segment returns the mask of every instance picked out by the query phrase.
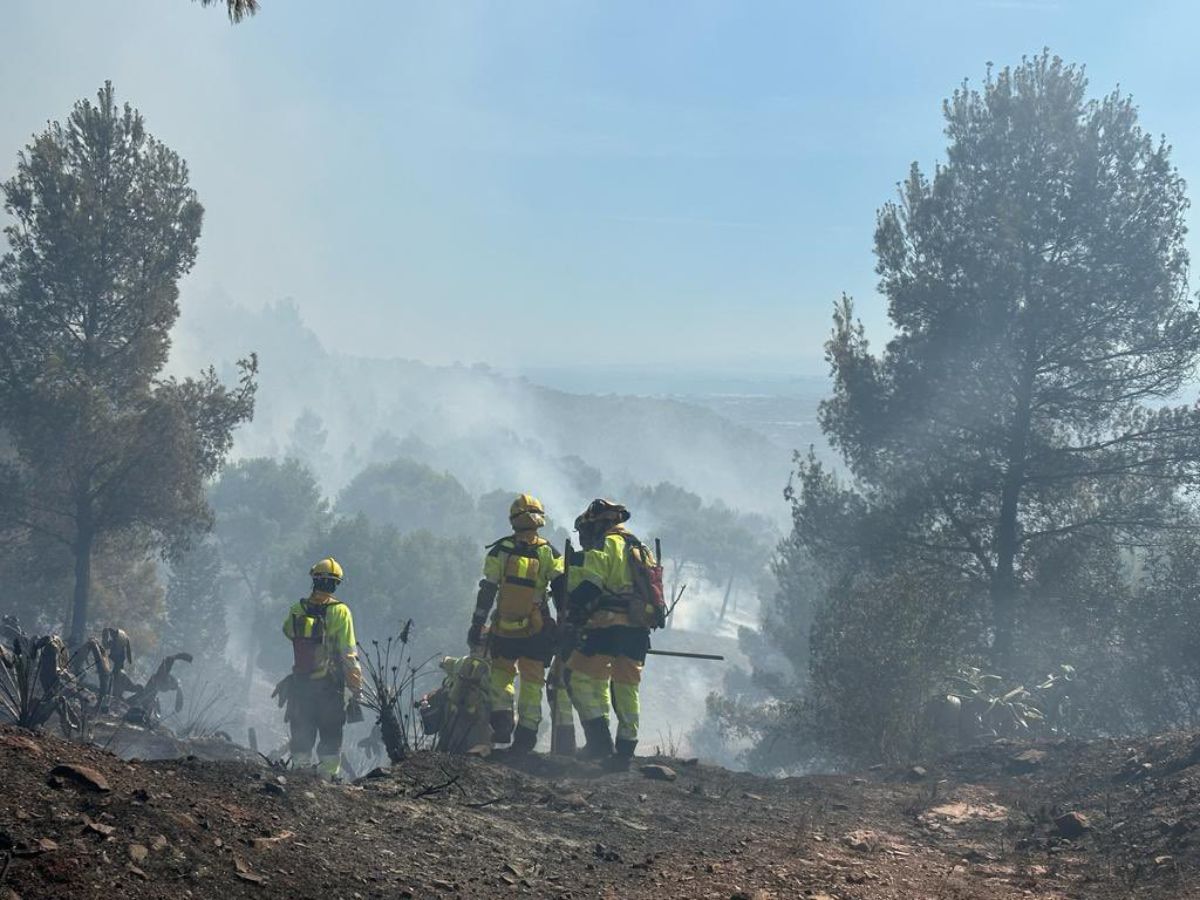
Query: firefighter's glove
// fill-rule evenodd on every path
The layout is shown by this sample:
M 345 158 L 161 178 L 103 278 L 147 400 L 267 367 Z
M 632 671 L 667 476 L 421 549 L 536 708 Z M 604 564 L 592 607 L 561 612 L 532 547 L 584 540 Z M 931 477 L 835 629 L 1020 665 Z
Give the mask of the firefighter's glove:
M 348 660 L 343 669 L 343 680 L 346 687 L 353 695 L 360 695 L 363 688 L 363 675 L 361 667 L 356 660 Z
M 271 696 L 277 700 L 278 708 L 282 708 L 288 703 L 293 679 L 293 675 L 289 675 L 277 683 Z

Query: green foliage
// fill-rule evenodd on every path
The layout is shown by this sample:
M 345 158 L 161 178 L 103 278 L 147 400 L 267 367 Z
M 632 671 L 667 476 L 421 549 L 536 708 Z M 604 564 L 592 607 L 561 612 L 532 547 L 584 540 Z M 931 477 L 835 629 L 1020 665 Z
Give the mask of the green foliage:
M 161 643 L 166 653 L 189 652 L 203 662 L 214 657 L 222 660 L 229 637 L 226 613 L 226 595 L 223 589 L 222 562 L 218 544 L 211 539 L 201 542 L 172 561 L 166 589 L 166 620 Z
M 1121 614 L 1120 655 L 1106 660 L 1088 659 L 1089 669 L 1101 662 L 1112 694 L 1129 698 L 1123 724 L 1129 729 L 1153 731 L 1177 728 L 1194 728 L 1200 725 L 1200 634 L 1200 546 L 1191 535 L 1181 534 L 1165 545 L 1140 556 L 1138 582 Z
M 1039 723 L 1045 719 L 1040 708 L 1035 705 L 1033 695 L 1023 685 L 1012 688 L 1005 686 L 1002 676 L 986 673 L 976 667 L 968 666 L 961 669 L 951 678 L 951 689 L 947 696 L 956 699 L 977 719 L 980 729 L 993 737 L 1028 731 L 1033 723 Z M 1051 680 L 1046 682 L 1048 687 L 1055 683 Z
M 210 490 L 209 500 L 217 516 L 215 534 L 220 546 L 222 560 L 251 602 L 256 603 L 264 597 L 281 555 L 290 557 L 298 547 L 305 545 L 327 512 L 327 504 L 312 472 L 300 460 L 255 458 L 236 462 L 226 467 Z
M 988 77 L 979 91 L 963 86 L 945 104 L 948 159 L 928 178 L 914 165 L 896 200 L 880 210 L 875 238 L 877 269 L 895 333 L 880 353 L 873 353 L 848 298 L 837 306 L 828 350 L 834 393 L 820 408 L 820 424 L 850 471 L 839 481 L 811 455 L 799 458 L 791 487 L 793 531 L 780 547 L 777 597 L 764 606 L 763 627 L 810 677 L 800 708 L 807 730 L 799 737 L 847 762 L 901 758 L 938 744 L 924 717 L 929 699 L 947 694 L 958 667 L 987 665 L 1010 685 L 985 701 L 984 728 L 1023 728 L 1045 713 L 1044 728 L 1099 732 L 1121 729 L 1136 720 L 1129 683 L 1142 683 L 1143 662 L 1129 650 L 1143 632 L 1132 613 L 1138 591 L 1129 548 L 1157 548 L 1196 527 L 1178 488 L 1200 481 L 1200 410 L 1165 406 L 1185 384 L 1200 357 L 1200 319 L 1186 292 L 1185 191 L 1166 144 L 1142 132 L 1131 100 L 1116 93 L 1088 100 L 1083 72 L 1046 53 Z M 1060 677 L 1039 690 L 1015 687 L 1066 661 L 1080 672 L 1069 691 Z
M 721 501 L 705 504 L 701 497 L 669 482 L 661 482 L 651 487 L 632 487 L 625 492 L 626 502 L 634 516 L 634 530 L 642 528 L 642 539 L 661 536 L 671 589 L 677 589 L 685 566 L 696 566 L 706 581 L 725 591 L 725 602 L 717 616 L 717 622 L 723 619 L 730 596 L 736 584 L 757 588 L 771 556 L 771 545 L 776 533 L 772 523 L 764 517 L 733 509 Z
M 210 491 L 210 501 L 216 514 L 215 535 L 237 615 L 235 621 L 245 646 L 245 681 L 248 688 L 260 646 L 273 631 L 276 598 L 272 593 L 273 581 L 282 563 L 293 561 L 300 549 L 307 546 L 329 510 L 312 472 L 300 460 L 246 459 L 226 467 Z M 298 570 L 305 575 L 312 563 L 330 553 L 320 550 Z
M 472 534 L 475 530 L 475 500 L 453 476 L 409 459 L 399 458 L 389 463 L 372 465 L 353 478 L 338 497 L 336 509 L 339 514 L 350 516 L 364 515 L 373 522 L 390 525 L 402 533 L 425 529 L 437 534 Z M 507 523 L 507 509 L 503 521 Z
M 848 300 L 839 307 L 827 353 L 834 370 L 835 394 L 821 406 L 821 424 L 873 502 L 894 509 L 903 535 L 919 549 L 934 551 L 989 588 L 996 665 L 1012 667 L 1021 593 L 1040 547 L 1076 533 L 1146 539 L 1175 523 L 1170 487 L 1200 478 L 1200 411 L 1162 406 L 1190 377 L 1200 353 L 1200 318 L 1187 297 L 1184 183 L 1170 161 L 1168 147 L 1141 131 L 1131 100 L 1116 93 L 1089 101 L 1082 71 L 1045 54 L 989 77 L 981 91 L 960 88 L 946 104 L 948 159 L 929 180 L 914 166 L 898 200 L 882 208 L 876 233 L 877 271 L 896 333 L 880 356 L 872 355 Z
M 920 754 L 929 738 L 922 719 L 925 703 L 955 669 L 964 644 L 963 634 L 969 621 L 969 608 L 954 582 L 938 572 L 915 567 L 855 578 L 830 590 L 818 612 L 813 631 L 810 694 L 816 733 L 821 735 L 824 750 L 849 763 L 900 759 Z
M 203 213 L 181 158 L 146 133 L 141 116 L 128 105 L 118 108 L 111 84 L 104 85 L 95 103 L 79 101 L 65 124 L 52 123 L 19 155 L 16 175 L 2 186 L 5 208 L 15 221 L 4 229 L 10 250 L 0 259 L 0 410 L 12 448 L 5 474 L 12 502 L 6 505 L 7 526 L 37 532 L 69 548 L 75 564 L 70 642 L 77 647 L 88 627 L 93 547 L 101 537 L 133 531 L 154 546 L 178 549 L 210 522 L 203 488 L 229 450 L 233 428 L 253 414 L 255 358 L 240 363 L 240 383 L 231 390 L 220 383 L 211 369 L 192 379 L 160 378 L 169 347 L 169 330 L 179 315 L 177 282 L 193 266 Z

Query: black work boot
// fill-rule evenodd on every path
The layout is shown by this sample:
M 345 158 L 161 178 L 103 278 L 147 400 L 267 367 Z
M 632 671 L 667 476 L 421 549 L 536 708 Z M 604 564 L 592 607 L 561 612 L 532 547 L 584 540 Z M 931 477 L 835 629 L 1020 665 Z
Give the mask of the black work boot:
M 582 722 L 585 738 L 585 746 L 580 752 L 580 756 L 585 759 L 598 760 L 604 760 L 610 757 L 613 751 L 613 743 L 608 720 L 602 717 Z
M 627 771 L 631 766 L 637 741 L 628 739 L 617 738 L 615 745 L 615 752 L 608 762 L 608 767 L 616 771 Z
M 512 753 L 522 755 L 528 753 L 534 749 L 537 741 L 537 730 L 518 725 L 513 733 L 513 740 L 510 748 Z
M 493 742 L 499 744 L 507 744 L 512 740 L 514 725 L 514 712 L 510 709 L 492 711 L 490 718 Z

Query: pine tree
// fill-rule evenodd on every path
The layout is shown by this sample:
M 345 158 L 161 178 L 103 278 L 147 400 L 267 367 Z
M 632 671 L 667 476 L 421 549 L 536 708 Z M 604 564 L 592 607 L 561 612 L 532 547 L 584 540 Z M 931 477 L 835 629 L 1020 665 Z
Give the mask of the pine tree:
M 222 659 L 229 637 L 226 613 L 226 600 L 221 578 L 222 561 L 218 546 L 213 540 L 204 540 L 172 561 L 166 593 L 167 619 L 161 643 L 165 652 L 192 652 L 198 659 L 215 656 Z
M 11 447 L 0 476 L 6 499 L 4 523 L 44 534 L 70 551 L 75 572 L 69 627 L 71 645 L 81 645 L 88 628 L 93 552 L 103 538 L 132 531 L 146 536 L 151 547 L 179 548 L 210 523 L 204 487 L 230 449 L 233 429 L 253 414 L 255 357 L 240 363 L 241 383 L 227 389 L 211 368 L 193 379 L 162 378 L 170 343 L 169 333 L 179 314 L 179 281 L 193 266 L 203 213 L 181 158 L 147 133 L 140 113 L 117 105 L 112 84 L 106 83 L 95 102 L 79 101 L 65 123 L 51 123 L 19 156 L 16 175 L 0 187 L 11 222 L 4 230 L 10 249 L 0 260 L 0 413 Z

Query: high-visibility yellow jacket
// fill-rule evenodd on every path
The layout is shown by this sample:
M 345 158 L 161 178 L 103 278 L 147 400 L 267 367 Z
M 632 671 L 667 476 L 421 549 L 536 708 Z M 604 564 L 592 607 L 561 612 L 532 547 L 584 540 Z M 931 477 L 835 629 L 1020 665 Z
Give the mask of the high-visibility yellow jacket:
M 312 641 L 313 669 L 305 676 L 311 679 L 340 677 L 347 688 L 354 692 L 362 688 L 362 672 L 357 657 L 357 646 L 352 615 L 348 606 L 337 599 L 334 595 L 315 590 L 311 595 L 293 605 L 283 623 L 283 633 L 292 642 Z
M 526 637 L 540 632 L 545 624 L 546 595 L 551 582 L 563 572 L 563 562 L 557 550 L 540 536 L 527 537 L 522 534 L 515 534 L 497 541 L 490 547 L 483 566 L 483 582 L 495 588 L 480 595 L 480 599 L 486 603 L 489 594 L 494 594 L 496 607 L 492 617 L 492 634 L 502 637 Z M 488 613 L 477 605 L 476 615 Z
M 630 532 L 622 525 L 616 525 L 606 532 L 604 542 L 600 547 L 584 551 L 580 560 L 578 553 L 571 561 L 568 582 L 571 618 L 582 617 L 584 609 L 595 608 L 586 619 L 586 628 L 602 628 L 617 625 L 629 625 L 628 604 L 633 594 L 633 583 L 628 556 Z

